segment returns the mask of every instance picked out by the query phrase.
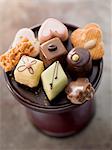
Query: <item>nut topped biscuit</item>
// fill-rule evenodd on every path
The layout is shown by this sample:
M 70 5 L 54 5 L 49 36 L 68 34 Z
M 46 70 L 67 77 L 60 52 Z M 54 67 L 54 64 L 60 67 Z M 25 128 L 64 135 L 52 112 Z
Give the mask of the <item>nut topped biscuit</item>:
M 31 29 L 27 28 L 23 28 L 19 30 L 16 34 L 14 40 L 12 44 L 12 48 L 15 48 L 17 44 L 21 42 L 21 39 L 26 38 L 30 41 L 35 48 L 36 49 L 32 52 L 30 56 L 35 57 L 39 54 L 40 49 L 39 48 L 40 44 L 38 40 L 36 38 L 34 33 Z
M 102 58 L 104 54 L 104 49 L 103 38 L 102 31 L 99 25 L 98 25 L 94 23 L 89 23 L 91 24 L 87 24 L 84 28 L 75 30 L 71 35 L 71 41 L 74 47 L 82 47 L 88 49 L 91 55 L 93 60 L 96 60 Z
M 17 44 L 15 48 L 12 48 L 7 51 L 7 52 L 0 56 L 0 66 L 6 71 L 4 72 L 10 71 L 16 66 L 20 59 L 22 55 L 26 55 L 31 56 L 31 55 L 33 52 L 34 50 L 35 52 L 35 48 L 30 41 L 26 38 L 22 38 L 20 43 Z

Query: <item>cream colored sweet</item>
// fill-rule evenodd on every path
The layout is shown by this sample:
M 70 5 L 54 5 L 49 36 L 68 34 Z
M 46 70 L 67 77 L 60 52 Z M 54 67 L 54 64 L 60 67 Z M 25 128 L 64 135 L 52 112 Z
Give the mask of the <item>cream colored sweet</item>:
M 68 79 L 60 63 L 58 62 L 60 61 L 57 61 L 55 62 L 44 71 L 42 72 L 41 77 L 43 85 L 44 90 L 47 96 L 50 101 L 54 99 L 65 87 L 68 83 Z
M 62 23 L 56 19 L 52 18 L 48 18 L 48 19 L 44 21 L 39 30 L 38 35 L 38 39 L 40 43 L 43 43 L 55 37 L 57 37 L 61 39 L 63 41 L 67 40 L 68 38 L 68 30 L 66 26 Z
M 28 86 L 32 88 L 38 86 L 40 79 L 42 71 L 43 73 L 44 67 L 43 62 L 41 61 L 28 56 L 24 56 L 26 55 L 22 56 L 17 66 L 16 65 L 16 69 L 14 71 L 14 76 L 16 81 L 21 84 Z
M 15 48 L 18 43 L 20 43 L 21 39 L 23 38 L 27 38 L 32 44 L 35 48 L 35 51 L 32 52 L 30 56 L 35 57 L 39 54 L 40 50 L 40 45 L 39 41 L 35 38 L 35 34 L 34 33 L 31 29 L 27 28 L 23 28 L 21 29 L 17 32 L 14 40 L 12 44 L 12 48 Z

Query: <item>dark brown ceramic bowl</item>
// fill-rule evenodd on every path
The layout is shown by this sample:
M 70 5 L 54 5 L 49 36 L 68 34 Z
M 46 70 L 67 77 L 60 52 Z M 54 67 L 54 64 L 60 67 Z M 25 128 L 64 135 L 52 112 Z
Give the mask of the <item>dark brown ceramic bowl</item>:
M 24 105 L 27 111 L 28 116 L 32 123 L 39 129 L 45 133 L 49 135 L 60 137 L 67 136 L 78 132 L 86 126 L 93 116 L 95 111 L 95 107 L 94 103 L 95 103 L 94 99 L 85 102 L 84 104 L 80 105 L 76 105 L 72 104 L 67 100 L 65 92 L 63 91 L 50 103 L 47 98 L 45 94 L 40 81 L 39 86 L 36 88 L 31 89 L 23 85 L 18 84 L 14 79 L 13 72 L 14 71 L 5 73 L 5 78 L 9 89 L 14 96 L 16 100 L 17 100 L 22 104 Z M 102 59 L 97 61 L 93 61 L 93 68 L 91 73 L 88 77 L 90 81 L 95 89 L 96 90 L 99 85 L 102 73 L 103 67 L 103 61 Z M 74 26 L 75 25 L 65 24 L 67 27 L 69 31 L 69 36 L 73 30 L 74 31 L 78 27 Z M 72 49 L 72 46 L 70 40 L 68 39 L 64 44 L 68 51 Z M 32 28 L 32 29 L 37 36 L 37 34 L 40 27 L 41 26 L 36 26 Z M 66 73 L 67 73 L 70 80 L 72 80 L 68 73 L 66 69 L 65 68 Z

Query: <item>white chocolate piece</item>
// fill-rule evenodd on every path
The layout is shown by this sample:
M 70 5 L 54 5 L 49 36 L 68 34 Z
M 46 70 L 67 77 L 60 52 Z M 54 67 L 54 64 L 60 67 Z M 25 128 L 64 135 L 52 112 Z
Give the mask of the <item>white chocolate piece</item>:
M 14 75 L 15 79 L 18 83 L 23 84 L 32 88 L 38 86 L 38 85 L 40 78 L 42 71 L 43 73 L 44 67 L 43 62 L 41 61 L 28 56 L 24 56 L 26 55 L 22 56 L 17 66 L 16 67 L 15 72 L 14 70 Z
M 38 35 L 38 39 L 40 43 L 43 43 L 55 37 L 57 37 L 61 39 L 63 41 L 67 40 L 68 38 L 68 30 L 66 26 L 62 23 L 56 19 L 52 18 L 48 18 L 48 19 L 44 21 L 39 30 Z
M 39 41 L 35 38 L 35 34 L 34 33 L 31 29 L 27 28 L 23 28 L 21 29 L 17 32 L 14 40 L 12 44 L 12 48 L 15 48 L 18 43 L 20 43 L 21 39 L 23 38 L 27 38 L 32 44 L 35 48 L 35 51 L 29 56 L 35 57 L 39 54 L 40 50 L 40 45 Z
M 57 61 L 55 62 L 43 72 L 42 71 L 41 77 L 43 85 L 44 90 L 47 96 L 50 101 L 56 97 L 65 87 L 67 85 L 68 81 L 67 77 L 60 63 L 58 62 L 60 61 Z

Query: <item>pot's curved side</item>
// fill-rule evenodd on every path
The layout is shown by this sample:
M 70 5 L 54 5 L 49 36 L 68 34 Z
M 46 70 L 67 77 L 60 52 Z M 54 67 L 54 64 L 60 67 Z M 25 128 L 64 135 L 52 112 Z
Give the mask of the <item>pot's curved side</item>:
M 44 133 L 46 133 L 48 135 L 58 137 L 63 137 L 71 135 L 76 133 L 80 131 L 87 125 L 94 115 L 95 111 L 95 104 L 94 100 L 91 100 L 86 103 L 85 103 L 79 107 L 75 108 L 72 109 L 65 112 L 53 113 L 45 113 L 32 110 L 27 108 L 26 110 L 27 110 L 28 117 L 29 119 L 35 126 L 37 128 Z

